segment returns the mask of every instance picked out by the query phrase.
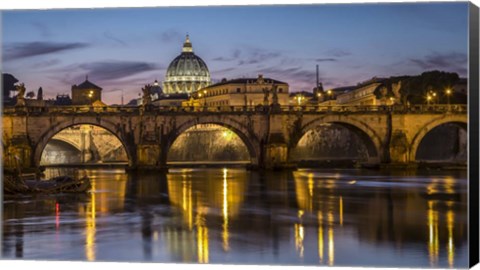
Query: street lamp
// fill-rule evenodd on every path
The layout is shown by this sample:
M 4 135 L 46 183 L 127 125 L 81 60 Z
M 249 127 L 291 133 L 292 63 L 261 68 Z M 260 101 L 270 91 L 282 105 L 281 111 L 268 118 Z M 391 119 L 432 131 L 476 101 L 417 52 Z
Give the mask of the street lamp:
M 332 94 L 333 94 L 332 90 L 328 90 L 327 93 L 329 97 L 329 99 L 332 99 Z
M 427 95 L 427 104 L 430 105 L 430 101 L 432 100 L 432 96 L 431 95 Z
M 390 97 L 391 105 L 394 105 L 395 99 L 394 97 Z
M 447 104 L 450 105 L 450 96 L 453 92 L 452 89 L 448 88 L 447 88 L 445 92 L 445 93 L 447 97 Z
M 428 94 L 427 99 L 428 101 L 429 99 L 429 104 L 431 101 L 434 105 L 435 104 L 435 100 L 437 96 L 437 93 L 432 90 L 429 90 L 427 96 Z

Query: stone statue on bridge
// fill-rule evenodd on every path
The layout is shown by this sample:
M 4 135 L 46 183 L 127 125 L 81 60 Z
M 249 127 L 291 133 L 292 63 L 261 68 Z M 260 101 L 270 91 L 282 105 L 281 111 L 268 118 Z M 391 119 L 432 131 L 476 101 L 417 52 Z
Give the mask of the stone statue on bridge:
M 398 81 L 397 83 L 392 83 L 392 91 L 394 96 L 395 102 L 396 103 L 402 102 L 402 96 L 400 92 L 400 90 L 402 86 L 402 81 Z
M 275 106 L 279 105 L 278 98 L 278 87 L 277 85 L 273 85 L 272 88 L 272 105 Z
M 146 106 L 152 103 L 151 91 L 152 87 L 149 83 L 142 88 L 143 95 L 142 98 L 142 105 Z
M 268 106 L 269 104 L 269 90 L 266 88 L 263 89 L 264 93 L 264 101 L 263 99 L 264 106 Z
M 24 106 L 26 105 L 25 100 L 25 95 L 26 89 L 24 83 L 22 83 L 16 86 L 16 90 L 18 91 L 17 97 L 16 106 Z

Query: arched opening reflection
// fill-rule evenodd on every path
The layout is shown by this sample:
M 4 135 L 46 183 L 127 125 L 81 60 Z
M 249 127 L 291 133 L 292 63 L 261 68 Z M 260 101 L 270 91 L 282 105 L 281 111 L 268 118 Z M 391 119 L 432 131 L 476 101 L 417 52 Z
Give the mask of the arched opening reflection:
M 104 128 L 93 125 L 82 124 L 69 127 L 62 130 L 51 137 L 41 154 L 40 165 L 62 165 L 69 164 L 73 165 L 86 164 L 126 164 L 128 161 L 128 157 L 122 142 L 113 134 Z
M 246 145 L 238 135 L 233 131 L 225 127 L 215 124 L 198 124 L 188 129 L 178 136 L 170 148 L 167 160 L 170 164 L 179 163 L 223 163 L 250 163 L 250 156 L 249 151 Z
M 467 159 L 467 145 L 468 141 L 466 124 L 462 123 L 447 123 L 438 126 L 429 131 L 421 140 L 418 146 L 415 159 L 424 162 L 443 162 L 462 163 L 466 163 Z
M 319 165 L 333 162 L 348 165 L 357 162 L 366 162 L 377 158 L 378 154 L 374 144 L 367 134 L 359 129 L 351 125 L 340 123 L 326 123 L 317 126 L 307 131 L 300 139 L 295 147 L 291 150 L 290 159 L 296 161 L 301 165 Z

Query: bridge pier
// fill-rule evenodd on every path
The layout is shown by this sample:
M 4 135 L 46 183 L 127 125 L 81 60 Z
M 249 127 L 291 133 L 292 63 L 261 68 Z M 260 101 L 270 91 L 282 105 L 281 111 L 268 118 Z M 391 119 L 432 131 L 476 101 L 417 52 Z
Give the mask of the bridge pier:
M 266 144 L 261 148 L 263 152 L 263 161 L 262 167 L 266 169 L 285 169 L 295 167 L 288 163 L 288 154 L 289 149 L 288 145 L 288 141 L 284 132 L 286 128 L 283 124 L 286 122 L 284 116 L 279 114 L 271 114 L 269 121 L 269 127 L 268 138 Z
M 406 164 L 410 163 L 410 158 L 409 160 L 410 155 L 409 151 L 410 152 L 408 140 L 406 135 L 403 131 L 397 130 L 392 133 L 390 144 L 389 147 L 389 157 L 390 155 L 389 163 L 396 164 Z
M 161 154 L 161 149 L 160 145 L 156 144 L 139 144 L 141 145 L 137 145 L 137 157 L 136 162 L 134 165 L 135 167 L 140 169 L 142 168 L 151 169 L 156 168 L 160 168 L 162 164 L 160 160 Z
M 265 151 L 264 158 L 264 166 L 262 166 L 266 169 L 285 169 L 291 167 L 293 167 L 288 162 L 288 148 L 286 144 L 268 144 L 267 146 L 266 144 L 264 151 Z
M 5 151 L 4 156 L 4 165 L 3 163 L 4 168 L 29 168 L 33 167 L 33 161 L 32 154 L 33 152 L 28 139 L 26 136 L 16 136 L 11 138 L 8 143 L 4 150 Z

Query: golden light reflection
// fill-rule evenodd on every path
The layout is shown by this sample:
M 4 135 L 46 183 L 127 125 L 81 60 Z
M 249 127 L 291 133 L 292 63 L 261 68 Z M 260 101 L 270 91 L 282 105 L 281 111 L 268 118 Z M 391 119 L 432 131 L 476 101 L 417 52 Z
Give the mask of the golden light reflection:
M 344 226 L 343 225 L 343 197 L 340 197 L 339 202 L 339 213 L 340 225 Z
M 304 228 L 302 222 L 302 218 L 304 213 L 302 210 L 298 210 L 298 214 L 297 214 L 300 221 L 299 223 L 295 223 L 294 226 L 295 245 L 296 249 L 299 254 L 300 258 L 303 258 L 304 252 L 304 242 L 303 244 L 304 238 Z
M 94 261 L 96 257 L 95 248 L 96 225 L 96 201 L 95 192 L 96 188 L 95 186 L 95 182 L 91 182 L 91 191 L 90 206 L 87 206 L 86 225 L 86 240 L 85 249 L 86 257 L 88 261 Z
M 455 250 L 453 238 L 454 218 L 454 213 L 451 209 L 449 211 L 448 209 L 446 216 L 447 216 L 447 220 L 448 240 L 447 249 L 448 257 L 448 262 L 450 267 L 453 267 L 454 263 Z
M 193 212 L 192 191 L 192 185 L 191 181 L 187 181 L 186 171 L 182 171 L 182 202 L 181 206 L 184 213 L 186 213 L 186 219 L 189 230 L 192 230 L 193 226 Z
M 99 190 L 115 190 L 115 193 L 107 192 L 100 192 L 95 195 L 96 199 L 96 205 L 95 207 L 96 213 L 108 214 L 109 212 L 124 208 L 125 204 L 125 197 L 127 188 L 126 183 L 126 174 L 117 173 L 113 179 L 116 181 L 96 181 L 96 188 Z M 89 177 L 93 178 L 98 176 L 91 175 Z M 113 196 L 116 198 L 113 200 Z M 141 190 L 141 188 L 138 189 Z
M 427 194 L 429 194 L 429 195 L 438 193 L 439 189 L 438 191 L 439 180 L 434 178 L 434 179 L 430 180 L 432 181 L 427 185 Z
M 223 249 L 226 251 L 230 250 L 229 249 L 229 238 L 228 217 L 228 183 L 227 181 L 228 169 L 224 168 L 223 171 L 223 230 L 222 234 L 223 244 Z
M 197 246 L 198 262 L 201 263 L 208 263 L 209 261 L 209 248 L 208 229 L 205 225 L 205 221 L 203 216 L 202 211 L 199 211 L 196 216 L 197 234 Z
M 334 215 L 332 211 L 329 211 L 327 215 L 327 219 L 328 223 L 329 226 L 333 226 L 334 224 Z
M 451 194 L 455 193 L 454 187 L 453 189 L 455 183 L 455 179 L 453 177 L 449 176 L 448 175 L 445 179 L 444 184 L 444 189 L 447 194 Z
M 310 196 L 313 196 L 313 185 L 314 187 L 313 183 L 314 185 L 313 180 L 313 173 L 309 173 L 308 176 L 308 191 Z
M 334 215 L 332 211 L 329 211 L 327 215 L 328 227 L 328 265 L 332 266 L 334 263 L 334 257 L 335 253 L 334 248 L 334 228 L 333 230 L 334 222 Z
M 439 248 L 439 244 L 438 221 L 438 211 L 434 210 L 435 203 L 432 201 L 428 201 L 428 220 L 429 234 L 429 238 L 428 249 L 430 262 L 431 266 L 436 266 L 438 262 Z
M 302 224 L 300 223 L 296 223 L 294 224 L 295 236 L 295 246 L 300 258 L 303 258 L 304 252 L 304 243 L 303 245 L 304 237 L 304 228 Z
M 322 213 L 320 210 L 318 213 L 318 225 L 319 223 L 318 230 L 318 246 L 319 262 L 322 263 L 323 263 L 324 252 L 324 248 L 323 229 L 323 218 Z
M 334 264 L 334 258 L 335 254 L 334 247 L 334 233 L 333 228 L 331 225 L 328 229 L 328 265 L 331 266 Z
M 216 172 L 205 172 L 192 178 L 192 171 L 180 171 L 172 173 L 167 176 L 167 182 L 170 202 L 179 208 L 182 212 L 184 221 L 191 230 L 194 226 L 195 212 L 199 207 L 207 206 L 213 209 L 219 209 L 223 216 L 228 216 L 228 224 L 231 225 L 231 220 L 237 216 L 245 193 L 246 183 L 246 172 L 234 169 L 224 169 L 224 176 L 227 177 L 227 184 L 225 185 L 223 180 L 217 178 Z M 193 178 L 203 177 L 207 180 L 198 181 Z M 224 212 L 229 215 L 223 215 Z
M 181 210 L 183 223 L 189 228 L 187 234 L 192 236 L 189 244 L 192 248 L 192 254 L 196 254 L 194 259 L 200 263 L 209 263 L 209 239 L 209 230 L 215 230 L 215 236 L 221 237 L 220 244 L 225 251 L 230 251 L 230 230 L 232 222 L 238 214 L 245 193 L 247 172 L 241 170 L 225 168 L 219 176 L 217 171 L 208 171 L 202 172 L 182 170 L 173 171 L 167 175 L 167 184 L 170 202 Z M 209 224 L 207 221 L 211 216 L 205 215 L 210 211 L 221 214 L 222 222 Z M 223 228 L 216 228 L 217 224 Z

